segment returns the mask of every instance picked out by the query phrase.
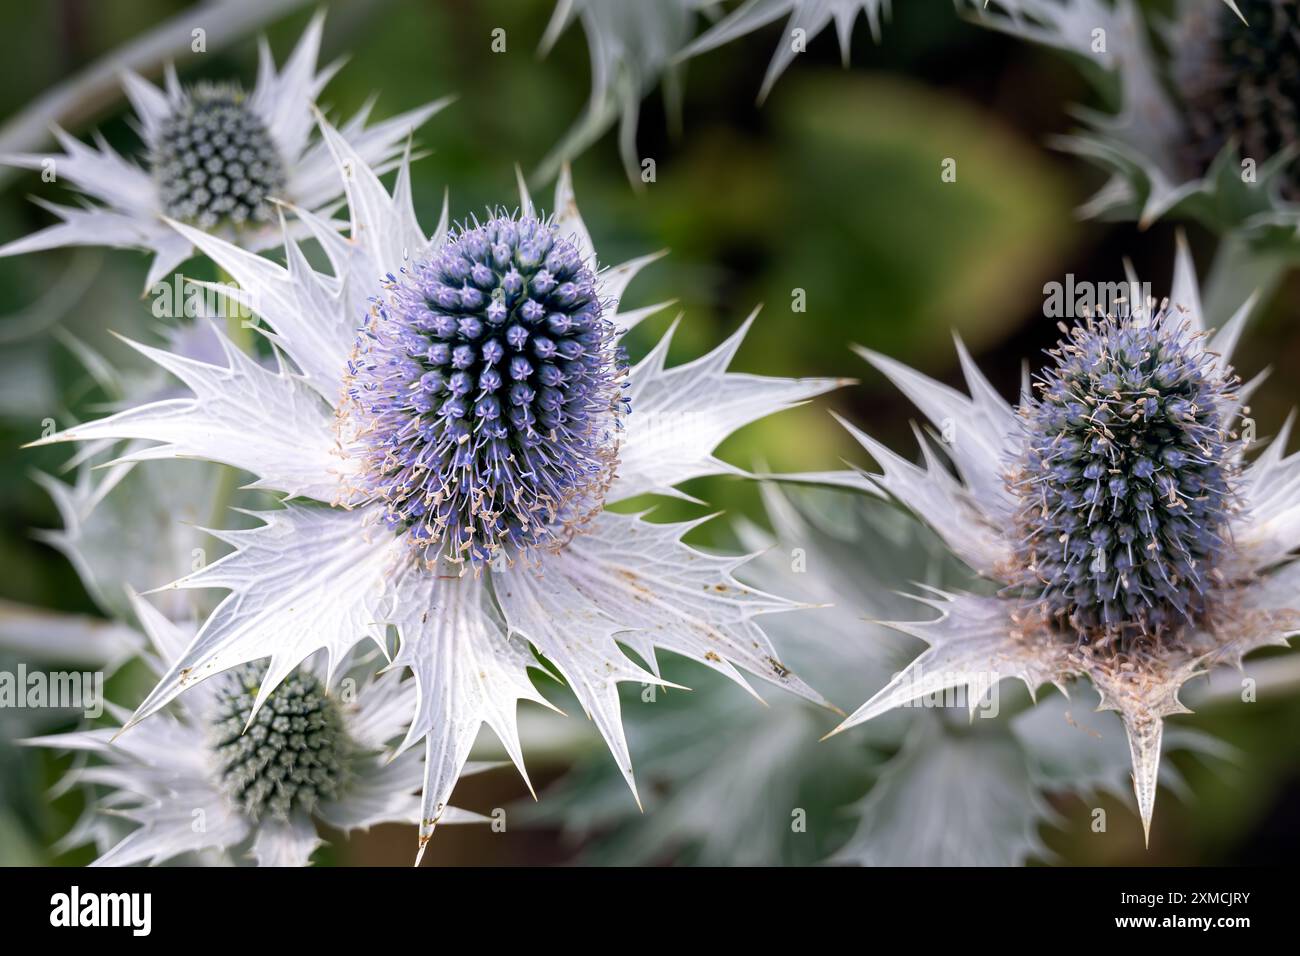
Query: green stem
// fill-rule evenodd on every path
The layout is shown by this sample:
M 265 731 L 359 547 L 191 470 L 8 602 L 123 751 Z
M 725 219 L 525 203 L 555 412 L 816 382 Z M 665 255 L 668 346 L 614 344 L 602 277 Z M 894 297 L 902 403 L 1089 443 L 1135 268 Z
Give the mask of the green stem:
M 219 476 L 213 495 L 211 516 L 207 526 L 217 528 L 224 526 L 226 512 L 231 506 L 240 486 L 240 471 L 228 465 L 218 465 Z M 246 354 L 256 356 L 256 347 L 251 322 L 233 302 L 225 299 L 225 326 L 227 336 L 235 346 Z M 218 267 L 218 282 L 235 285 L 233 278 L 225 270 Z
M 211 528 L 222 528 L 225 524 L 226 512 L 232 505 L 240 485 L 240 471 L 232 466 L 217 463 L 218 475 L 218 480 L 213 492 L 211 515 L 207 526 Z
M 243 315 L 243 310 L 237 306 L 234 302 L 227 300 L 224 305 L 227 313 L 225 319 L 227 336 L 241 351 L 251 355 L 255 355 L 255 341 L 253 337 L 252 319 Z M 218 282 L 233 286 L 237 285 L 232 277 L 223 269 L 218 267 Z

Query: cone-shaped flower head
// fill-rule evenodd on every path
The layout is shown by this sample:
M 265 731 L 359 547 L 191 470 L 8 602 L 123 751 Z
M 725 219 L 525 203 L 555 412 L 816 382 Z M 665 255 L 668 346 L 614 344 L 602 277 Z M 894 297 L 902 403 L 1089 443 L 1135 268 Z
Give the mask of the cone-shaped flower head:
M 83 821 L 65 838 L 69 846 L 95 839 L 101 851 L 94 865 L 128 865 L 197 858 L 239 864 L 251 856 L 259 865 L 302 866 L 318 846 L 317 823 L 345 832 L 385 822 L 416 823 L 420 817 L 419 789 L 424 765 L 418 752 L 385 753 L 402 732 L 416 690 L 396 670 L 375 676 L 375 654 L 346 667 L 346 678 L 329 684 L 319 655 L 297 668 L 274 689 L 264 688 L 264 667 L 250 662 L 221 674 L 154 720 L 128 732 L 106 727 L 36 738 L 26 743 L 62 751 L 81 751 L 94 759 L 75 763 L 65 783 L 84 783 L 96 789 Z M 143 634 L 137 634 L 146 664 L 161 672 L 196 638 L 193 621 L 172 621 L 133 591 L 128 597 Z M 448 807 L 444 823 L 484 822 L 485 817 Z M 489 765 L 475 764 L 466 773 L 489 769 Z M 126 714 L 109 704 L 115 718 Z
M 411 529 L 410 540 L 431 565 L 440 557 L 479 564 L 502 552 L 509 558 L 555 540 L 599 509 L 614 472 L 623 373 L 611 321 L 604 317 L 593 272 L 553 224 L 531 217 L 496 215 L 484 224 L 451 232 L 430 258 L 415 263 L 388 287 L 388 301 L 368 317 L 350 367 L 345 410 L 365 464 L 357 484 L 386 505 L 385 519 L 393 529 Z
M 1190 255 L 1180 239 L 1171 294 L 1166 303 L 1137 302 L 1100 318 L 1085 317 L 1071 328 L 1016 408 L 1002 399 L 958 342 L 968 396 L 880 354 L 862 353 L 906 394 L 947 437 L 941 446 L 957 475 L 923 438 L 924 464 L 919 467 L 857 430 L 852 431 L 883 469 L 866 480 L 919 514 L 969 567 L 1001 588 L 996 595 L 933 592 L 917 599 L 941 613 L 935 620 L 894 624 L 931 646 L 845 721 L 842 730 L 936 691 L 964 687 L 973 708 L 1001 678 L 1018 677 L 1032 692 L 1045 683 L 1091 682 L 1103 709 L 1118 712 L 1128 737 L 1135 793 L 1144 828 L 1149 827 L 1154 807 L 1165 718 L 1188 712 L 1178 695 L 1185 682 L 1219 664 L 1237 665 L 1254 648 L 1283 644 L 1300 630 L 1300 563 L 1292 557 L 1300 543 L 1300 456 L 1284 454 L 1289 427 L 1261 455 L 1236 424 L 1248 412 L 1242 404 L 1254 382 L 1239 387 L 1228 362 L 1254 302 L 1248 300 L 1218 332 L 1206 329 Z
M 314 17 L 286 62 L 278 68 L 266 40 L 260 41 L 257 83 L 246 94 L 238 82 L 200 82 L 187 88 L 169 64 L 161 89 L 133 72 L 123 72 L 122 81 L 142 143 L 134 156 L 122 156 L 99 134 L 88 144 L 57 128 L 53 131 L 63 154 L 29 153 L 0 155 L 0 163 L 42 171 L 53 161 L 59 179 L 92 201 L 75 206 L 39 202 L 57 216 L 60 222 L 0 246 L 0 257 L 68 246 L 105 246 L 144 249 L 154 254 L 146 281 L 146 289 L 165 279 L 194 251 L 193 245 L 168 225 L 167 219 L 179 221 L 257 252 L 280 245 L 283 238 L 273 203 L 281 200 L 324 215 L 338 200 L 343 189 L 327 145 L 312 136 L 314 103 L 342 64 L 317 69 L 324 23 L 324 13 Z M 369 125 L 368 108 L 344 123 L 341 133 L 366 162 L 385 170 L 395 162 L 411 133 L 450 101 L 444 99 Z
M 265 816 L 286 822 L 296 810 L 311 813 L 319 803 L 336 799 L 343 786 L 353 745 L 347 738 L 342 716 L 334 699 L 327 696 L 319 678 L 308 672 L 297 672 L 274 690 L 260 709 L 253 708 L 261 680 L 261 669 L 248 663 L 222 676 L 216 695 L 212 746 L 219 763 L 221 786 L 241 812 L 255 821 Z
M 237 226 L 247 223 L 268 223 L 273 217 L 272 197 L 282 196 L 287 182 L 284 164 L 263 119 L 254 112 L 244 94 L 237 86 L 202 84 L 189 90 L 173 103 L 171 113 L 161 122 L 149 155 L 151 170 L 158 187 L 165 215 L 208 230 L 225 221 Z
M 1235 383 L 1179 317 L 1164 310 L 1152 319 L 1127 315 L 1091 320 L 1071 328 L 1020 410 L 1027 433 L 1012 479 L 1020 501 L 1018 558 L 1027 575 L 1026 589 L 1041 600 L 1043 613 L 1090 641 L 1131 641 L 1164 635 L 1195 622 L 1204 614 L 1222 555 L 1231 501 L 1230 479 L 1236 452 L 1221 413 Z

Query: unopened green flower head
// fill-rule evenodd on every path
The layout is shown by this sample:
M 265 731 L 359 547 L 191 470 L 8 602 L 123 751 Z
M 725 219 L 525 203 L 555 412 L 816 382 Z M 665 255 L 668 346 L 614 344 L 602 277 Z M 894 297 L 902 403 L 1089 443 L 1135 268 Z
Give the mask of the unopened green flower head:
M 284 194 L 286 178 L 282 159 L 262 119 L 252 110 L 243 92 L 236 85 L 201 84 L 191 89 L 163 123 L 153 145 L 150 161 L 165 213 L 173 218 L 208 230 L 224 222 L 239 225 L 269 222 L 275 214 L 269 199 Z
M 282 682 L 248 724 L 263 672 L 257 664 L 245 664 L 230 672 L 217 696 L 213 745 L 219 762 L 222 787 L 239 810 L 256 821 L 266 817 L 285 821 L 296 811 L 310 812 L 318 803 L 337 798 L 345 780 L 347 760 L 353 748 L 344 731 L 342 716 L 336 704 L 315 676 L 301 671 Z

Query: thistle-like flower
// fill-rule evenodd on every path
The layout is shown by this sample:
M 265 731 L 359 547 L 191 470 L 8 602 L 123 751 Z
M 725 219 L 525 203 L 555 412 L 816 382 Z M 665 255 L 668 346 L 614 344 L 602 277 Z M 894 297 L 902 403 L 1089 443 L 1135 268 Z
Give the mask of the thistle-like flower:
M 1159 32 L 1164 52 L 1156 52 L 1148 25 L 1130 0 L 995 0 L 989 9 L 980 11 L 976 22 L 1061 49 L 1102 67 L 1088 74 L 1101 79 L 1101 98 L 1119 105 L 1116 113 L 1082 111 L 1087 130 L 1055 141 L 1061 147 L 1103 167 L 1112 177 L 1082 209 L 1089 216 L 1134 219 L 1146 225 L 1168 214 L 1193 216 L 1215 229 L 1242 229 L 1253 238 L 1291 238 L 1300 224 L 1295 149 L 1300 122 L 1295 101 L 1300 91 L 1300 12 L 1292 0 L 1180 0 Z
M 315 821 L 346 833 L 384 822 L 416 823 L 421 811 L 418 792 L 423 776 L 419 754 L 409 750 L 390 762 L 383 752 L 403 731 L 412 705 L 413 687 L 393 670 L 376 679 L 365 667 L 332 687 L 328 675 L 308 662 L 269 693 L 262 692 L 260 669 L 248 663 L 221 675 L 177 701 L 174 708 L 124 735 L 114 729 L 90 729 L 29 739 L 26 743 L 51 749 L 84 752 L 96 759 L 69 770 L 69 780 L 103 791 L 87 813 L 110 812 L 134 825 L 95 860 L 95 865 L 156 864 L 198 853 L 238 862 L 251 853 L 258 865 L 303 866 L 320 843 Z M 153 651 L 145 657 L 161 674 L 194 638 L 194 626 L 171 621 L 141 597 L 131 594 L 134 610 Z M 450 807 L 443 823 L 483 822 L 478 815 Z M 85 826 L 73 832 L 102 837 L 104 829 Z M 119 720 L 127 714 L 113 707 Z M 488 768 L 472 765 L 467 772 Z
M 1024 570 L 1023 590 L 1057 627 L 1077 632 L 1085 642 L 1117 644 L 1121 652 L 1151 638 L 1158 639 L 1204 620 L 1222 567 L 1238 458 L 1223 412 L 1231 408 L 1238 383 L 1201 341 L 1184 336 L 1184 317 L 1176 310 L 1163 310 L 1151 317 L 1129 314 L 1125 303 L 1118 316 L 1091 320 L 1071 328 L 1019 411 L 1025 423 L 1025 449 L 1009 476 L 1018 500 L 1016 561 Z
M 50 441 L 134 438 L 161 442 L 144 455 L 206 458 L 252 471 L 259 486 L 290 496 L 282 510 L 262 513 L 263 527 L 220 535 L 235 552 L 173 585 L 232 591 L 133 716 L 136 724 L 206 678 L 251 661 L 271 658 L 254 704 L 258 709 L 301 661 L 320 650 L 333 662 L 367 637 L 384 646 L 390 625 L 401 643 L 394 663 L 412 669 L 419 701 L 401 750 L 424 738 L 427 761 L 420 841 L 422 852 L 483 723 L 490 725 L 523 773 L 515 710 L 520 698 L 545 703 L 527 676 L 528 668 L 545 666 L 566 680 L 605 739 L 635 794 L 616 690 L 620 682 L 666 683 L 657 675 L 656 647 L 689 656 L 743 684 L 739 667 L 816 701 L 821 699 L 782 663 L 753 618 L 794 605 L 737 583 L 731 574 L 744 558 L 709 556 L 679 541 L 694 524 L 659 524 L 606 510 L 603 504 L 644 494 L 676 494 L 674 484 L 701 475 L 739 472 L 711 454 L 722 438 L 743 425 L 842 384 L 836 380 L 767 378 L 726 372 L 745 330 L 694 363 L 665 368 L 669 336 L 629 369 L 618 346 L 622 333 L 664 306 L 619 310 L 626 284 L 654 255 L 601 271 L 565 171 L 557 187 L 554 219 L 541 219 L 521 182 L 520 210 L 449 230 L 446 215 L 431 239 L 417 226 L 405 162 L 392 195 L 341 134 L 321 121 L 322 134 L 337 158 L 353 216 L 350 239 L 307 210 L 296 211 L 331 260 L 333 276 L 315 272 L 290 234 L 285 268 L 183 223 L 174 226 L 229 273 L 241 288 L 212 287 L 257 311 L 295 368 L 264 369 L 224 340 L 225 362 L 213 365 L 137 346 L 191 388 L 194 398 L 146 405 L 51 436 Z M 637 652 L 645 666 L 625 655 L 619 642 Z
M 143 249 L 153 254 L 145 288 L 163 279 L 194 252 L 192 244 L 167 225 L 166 218 L 181 220 L 254 251 L 274 247 L 282 241 L 273 202 L 281 199 L 325 215 L 340 200 L 340 187 L 327 146 L 312 137 L 312 105 L 342 63 L 316 70 L 324 13 L 314 17 L 282 70 L 278 70 L 265 39 L 260 41 L 257 85 L 246 94 L 237 83 L 201 83 L 185 88 L 169 65 L 162 90 L 129 70 L 122 79 L 143 142 L 142 165 L 120 155 L 99 135 L 91 146 L 56 128 L 53 132 L 64 154 L 13 154 L 0 156 L 0 163 L 49 171 L 94 201 L 80 208 L 38 201 L 62 221 L 0 247 L 0 255 L 13 255 L 65 246 L 96 245 Z M 395 163 L 409 134 L 450 101 L 444 99 L 367 127 L 369 106 L 342 126 L 341 132 L 368 163 L 384 168 Z
M 1100 695 L 1100 709 L 1118 711 L 1129 739 L 1137 804 L 1148 834 L 1156 793 L 1164 720 L 1187 710 L 1178 697 L 1184 683 L 1220 664 L 1238 665 L 1255 648 L 1284 644 L 1300 630 L 1300 563 L 1291 557 L 1300 540 L 1300 455 L 1284 456 L 1290 423 L 1258 457 L 1246 459 L 1254 429 L 1243 403 L 1252 386 L 1239 384 L 1228 362 L 1254 300 L 1215 333 L 1205 330 L 1189 252 L 1180 240 L 1172 294 L 1158 309 L 1139 301 L 1113 315 L 1087 317 L 1070 329 L 1016 409 L 1002 400 L 958 342 L 969 397 L 879 354 L 862 352 L 952 439 L 942 444 L 960 480 L 924 439 L 925 466 L 915 466 L 856 429 L 848 427 L 884 470 L 869 479 L 929 523 L 965 563 L 1001 588 L 995 596 L 937 591 L 918 600 L 942 612 L 936 620 L 895 625 L 931 646 L 837 729 L 844 730 L 933 691 L 961 686 L 976 699 L 1001 677 L 1018 677 L 1031 689 L 1085 677 Z

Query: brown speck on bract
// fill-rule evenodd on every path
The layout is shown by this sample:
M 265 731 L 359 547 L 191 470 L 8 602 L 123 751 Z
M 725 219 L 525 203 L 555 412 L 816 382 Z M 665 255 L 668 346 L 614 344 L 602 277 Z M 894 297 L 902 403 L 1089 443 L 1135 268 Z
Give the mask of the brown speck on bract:
M 636 593 L 636 597 L 641 601 L 645 601 L 651 596 L 651 592 L 641 583 L 638 575 L 634 572 L 630 570 L 622 568 L 618 568 L 615 573 L 627 582 Z
M 767 661 L 779 678 L 785 678 L 789 676 L 791 672 L 790 670 L 774 658 L 769 657 Z
M 1080 730 L 1094 739 L 1102 739 L 1101 733 L 1093 728 L 1083 726 L 1078 723 L 1070 712 L 1066 711 L 1065 720 L 1070 726 Z

